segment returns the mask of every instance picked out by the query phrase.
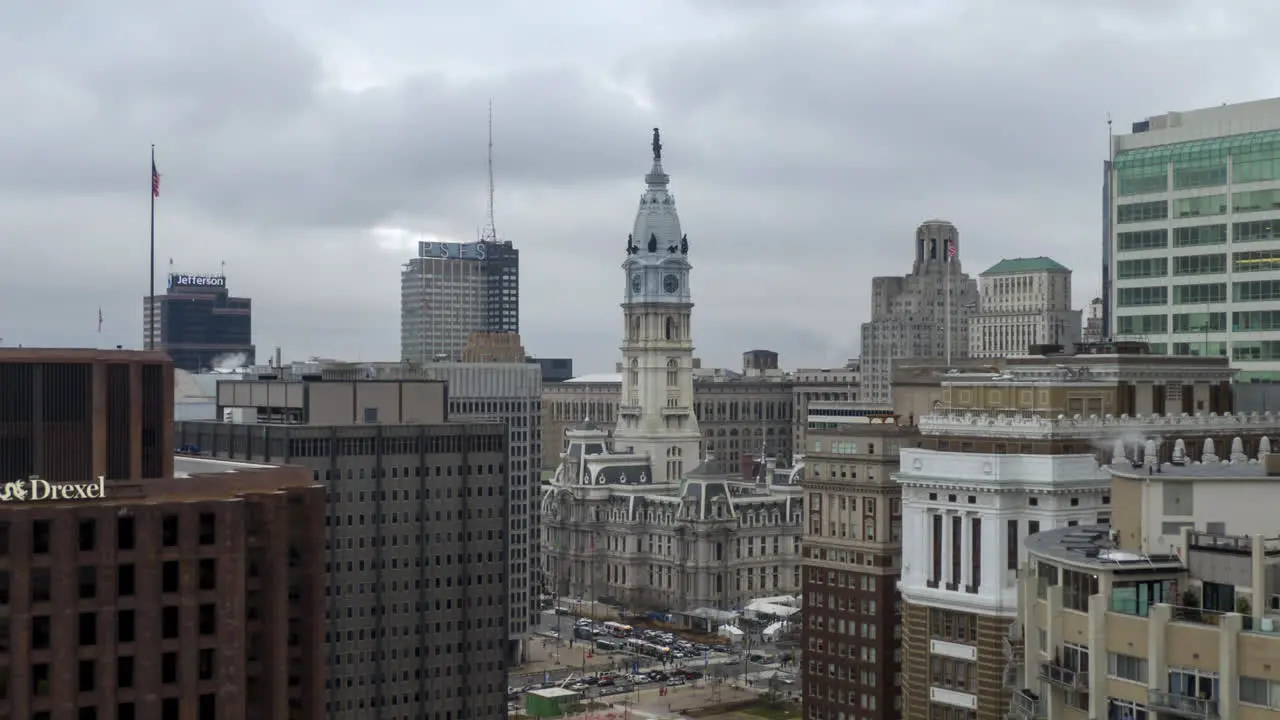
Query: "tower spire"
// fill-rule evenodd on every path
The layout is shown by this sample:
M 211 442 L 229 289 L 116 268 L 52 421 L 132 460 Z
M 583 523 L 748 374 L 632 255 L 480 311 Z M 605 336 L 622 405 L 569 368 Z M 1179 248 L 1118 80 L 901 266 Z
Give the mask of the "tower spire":
M 494 209 L 495 186 L 493 164 L 493 104 L 490 98 L 488 110 L 488 190 L 487 213 L 487 224 L 482 233 L 482 240 L 489 241 L 497 241 L 496 227 Z

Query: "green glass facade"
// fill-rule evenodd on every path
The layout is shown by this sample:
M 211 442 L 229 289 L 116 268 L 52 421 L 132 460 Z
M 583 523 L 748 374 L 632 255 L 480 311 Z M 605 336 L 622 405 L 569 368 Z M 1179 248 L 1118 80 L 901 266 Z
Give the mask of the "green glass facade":
M 1117 335 L 1143 336 L 1168 342 L 1152 343 L 1152 351 L 1207 356 L 1228 356 L 1241 364 L 1237 382 L 1280 382 L 1280 371 L 1250 363 L 1280 362 L 1280 339 L 1260 339 L 1231 333 L 1280 333 L 1280 310 L 1263 309 L 1280 302 L 1280 280 L 1254 279 L 1269 271 L 1280 271 L 1280 250 L 1251 244 L 1280 240 L 1280 189 L 1249 186 L 1254 183 L 1280 181 L 1280 129 L 1120 151 L 1113 157 L 1109 182 L 1115 193 L 1113 259 L 1111 266 L 1116 281 L 1113 326 Z M 1134 282 L 1168 277 L 1170 284 L 1160 288 L 1142 286 L 1150 283 Z M 1187 189 L 1210 193 L 1189 197 L 1158 197 L 1163 193 L 1187 194 Z M 1158 228 L 1133 224 L 1160 224 Z
M 1232 185 L 1280 179 L 1280 129 L 1218 138 L 1122 151 L 1114 159 L 1118 195 L 1126 196 L 1227 185 L 1229 166 Z

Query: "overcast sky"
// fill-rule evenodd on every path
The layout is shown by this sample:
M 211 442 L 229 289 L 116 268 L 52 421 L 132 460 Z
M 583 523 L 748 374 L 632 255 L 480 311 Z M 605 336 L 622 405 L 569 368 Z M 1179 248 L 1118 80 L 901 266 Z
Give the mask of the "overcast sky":
M 0 4 L 0 296 L 3 345 L 140 345 L 142 296 L 146 294 L 150 143 L 155 143 L 163 184 L 157 210 L 157 287 L 172 256 L 176 271 L 214 274 L 225 261 L 229 287 L 254 300 L 254 337 L 261 357 L 279 344 L 286 357 L 399 358 L 399 268 L 421 238 L 472 240 L 486 219 L 486 103 L 494 101 L 497 230 L 522 250 L 522 335 L 531 355 L 574 357 L 579 372 L 610 370 L 618 354 L 624 249 L 649 164 L 650 128 L 662 127 L 665 162 L 694 261 L 695 338 L 705 365 L 738 367 L 742 349 L 775 348 L 787 367 L 837 364 L 856 354 L 872 276 L 907 273 L 915 225 L 938 216 L 960 227 L 963 267 L 974 274 L 1005 257 L 1048 255 L 1073 269 L 1075 304 L 1084 306 L 1099 289 L 1101 181 L 1109 112 L 1121 131 L 1148 115 L 1277 95 L 1274 35 L 1280 4 L 1270 0 L 895 0 L 597 0 L 430 2 L 68 0 Z

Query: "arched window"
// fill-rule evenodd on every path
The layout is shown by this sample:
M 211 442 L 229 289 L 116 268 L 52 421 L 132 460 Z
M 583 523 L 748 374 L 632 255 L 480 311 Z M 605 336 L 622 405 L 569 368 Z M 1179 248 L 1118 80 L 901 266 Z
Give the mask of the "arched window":
M 629 383 L 632 388 L 638 387 L 638 359 L 633 358 L 630 364 Z
M 676 321 L 674 317 L 668 316 L 665 321 L 665 340 L 675 340 L 678 336 L 678 331 Z
M 631 336 L 632 340 L 640 338 L 641 321 L 639 317 L 633 317 L 631 321 Z
M 674 358 L 670 358 L 668 361 L 666 366 L 667 370 L 667 385 L 673 387 L 678 384 L 679 376 L 679 366 L 678 361 Z

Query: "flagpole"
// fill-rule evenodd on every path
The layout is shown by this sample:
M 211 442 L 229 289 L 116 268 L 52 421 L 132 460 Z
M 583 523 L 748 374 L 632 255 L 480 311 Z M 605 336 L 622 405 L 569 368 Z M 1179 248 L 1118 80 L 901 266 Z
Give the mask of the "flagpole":
M 149 275 L 150 285 L 148 305 L 149 311 L 149 323 L 147 349 L 154 349 L 155 339 L 156 308 L 155 303 L 155 202 L 156 198 L 155 181 L 156 168 L 155 163 L 155 145 L 151 144 L 151 179 L 152 187 L 151 191 L 150 222 L 150 249 L 149 253 L 150 271 Z

